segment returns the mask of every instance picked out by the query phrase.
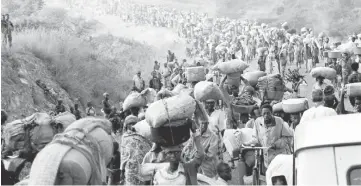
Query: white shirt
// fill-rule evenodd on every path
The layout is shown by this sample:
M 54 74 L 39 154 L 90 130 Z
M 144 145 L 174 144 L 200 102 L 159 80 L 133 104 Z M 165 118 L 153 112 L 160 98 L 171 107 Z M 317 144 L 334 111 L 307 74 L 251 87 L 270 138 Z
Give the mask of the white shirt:
M 216 134 L 221 131 L 225 129 L 226 129 L 226 115 L 224 111 L 220 110 L 214 110 L 209 117 L 209 124 L 208 128 L 213 132 Z
M 328 116 L 332 116 L 337 115 L 336 111 L 335 110 L 331 108 L 325 107 L 322 105 L 318 106 L 316 106 L 309 109 L 305 111 L 301 118 L 300 123 L 301 125 L 302 123 L 318 118 L 316 119 Z
M 217 180 L 217 185 L 228 185 L 228 183 L 224 180 L 222 178 L 218 177 Z

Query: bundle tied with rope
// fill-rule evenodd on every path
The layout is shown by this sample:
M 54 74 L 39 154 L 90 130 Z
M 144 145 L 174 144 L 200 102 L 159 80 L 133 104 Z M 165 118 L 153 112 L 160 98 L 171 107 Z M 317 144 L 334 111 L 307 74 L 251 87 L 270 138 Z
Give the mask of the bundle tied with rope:
M 151 140 L 163 146 L 171 146 L 178 145 L 188 140 L 190 136 L 190 119 L 195 111 L 196 107 L 196 101 L 190 96 L 186 94 L 182 94 L 175 96 L 164 99 L 159 100 L 151 104 L 148 108 L 146 112 L 146 119 L 147 123 L 151 126 Z
M 56 116 L 52 116 L 46 113 L 36 113 L 23 119 L 17 120 L 7 124 L 4 129 L 4 136 L 5 146 L 8 151 L 14 151 L 28 148 L 36 151 L 40 151 L 43 147 L 51 141 L 54 135 L 62 132 L 72 123 L 76 120 L 75 116 L 67 111 Z M 25 136 L 29 137 L 29 140 L 24 138 Z M 29 147 L 25 147 L 25 145 L 30 145 Z M 24 133 L 28 133 L 26 136 Z M 24 142 L 27 140 L 27 143 Z
M 111 160 L 113 152 L 113 140 L 111 136 L 111 124 L 108 120 L 95 118 L 84 118 L 73 123 L 61 134 L 56 135 L 50 144 L 45 147 L 36 157 L 32 166 L 28 183 L 32 185 L 100 185 L 106 182 L 106 167 Z

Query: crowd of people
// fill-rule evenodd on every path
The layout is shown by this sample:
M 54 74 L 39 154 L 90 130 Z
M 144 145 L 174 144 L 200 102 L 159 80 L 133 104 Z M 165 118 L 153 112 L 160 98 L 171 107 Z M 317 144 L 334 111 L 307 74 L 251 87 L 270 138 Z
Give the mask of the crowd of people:
M 190 67 L 205 67 L 205 80 L 216 84 L 222 92 L 222 100 L 207 99 L 201 104 L 205 111 L 208 119 L 197 120 L 197 113 L 188 121 L 191 126 L 191 139 L 180 145 L 166 147 L 152 141 L 149 137 L 133 127 L 146 118 L 145 114 L 151 103 L 138 107 L 118 108 L 110 103 L 109 94 L 104 92 L 101 114 L 97 113 L 92 103 L 88 102 L 84 116 L 79 109 L 79 105 L 75 104 L 70 110 L 77 120 L 90 116 L 106 117 L 112 124 L 112 134 L 114 138 L 114 151 L 112 160 L 108 167 L 108 184 L 143 185 L 196 185 L 203 176 L 213 180 L 216 185 L 226 185 L 231 182 L 241 184 L 252 184 L 246 178 L 251 177 L 255 159 L 254 151 L 241 151 L 242 146 L 258 146 L 268 148 L 264 154 L 263 175 L 276 156 L 282 154 L 292 154 L 294 133 L 297 126 L 308 121 L 338 114 L 361 113 L 361 96 L 350 96 L 345 93 L 347 84 L 361 82 L 361 70 L 358 66 L 361 62 L 361 53 L 354 53 L 354 49 L 361 46 L 361 35 L 352 35 L 347 43 L 331 42 L 324 32 L 316 36 L 312 29 L 304 28 L 298 33 L 296 29 L 290 29 L 286 22 L 279 28 L 253 22 L 223 18 L 212 18 L 205 14 L 163 9 L 152 6 L 140 6 L 131 4 L 122 14 L 125 21 L 132 21 L 138 24 L 147 24 L 175 29 L 181 37 L 185 38 L 189 44 L 185 50 L 191 61 L 179 58 L 170 50 L 167 54 L 167 61 L 161 62 L 155 61 L 151 79 L 146 83 L 139 70 L 133 78 L 133 86 L 131 94 L 135 93 L 146 94 L 154 90 L 161 99 L 171 96 L 166 93 L 173 91 L 181 86 L 185 89 L 193 90 L 199 81 L 189 81 L 185 72 Z M 262 98 L 259 87 L 250 84 L 249 80 L 243 74 L 238 77 L 240 84 L 230 84 L 231 74 L 222 74 L 212 68 L 215 64 L 234 60 L 250 64 L 258 63 L 258 70 L 271 74 L 279 74 L 285 81 L 289 67 L 294 66 L 298 69 L 305 69 L 305 73 L 309 73 L 319 64 L 325 63 L 325 66 L 333 68 L 342 79 L 325 81 L 326 77 L 316 76 L 316 83 L 312 88 L 312 98 L 306 102 L 312 107 L 296 113 L 287 113 L 276 106 L 286 97 L 276 100 Z M 241 141 L 239 147 L 228 154 L 224 142 L 226 131 L 231 129 L 251 134 L 251 138 Z M 227 159 L 240 155 L 244 172 L 239 173 L 239 177 L 232 177 L 232 169 Z M 300 75 L 292 80 L 292 88 L 284 87 L 284 91 L 294 93 L 294 98 L 301 98 L 299 86 L 304 80 Z M 244 100 L 255 106 L 248 112 L 235 113 L 233 106 Z M 62 100 L 58 100 L 54 113 L 56 115 L 66 112 Z M 289 181 L 282 176 L 272 180 L 273 184 L 287 185 Z M 335 58 L 327 56 L 325 51 L 341 51 L 342 56 Z M 345 111 L 345 103 L 348 99 L 354 110 Z M 2 126 L 7 120 L 3 117 L 6 113 L 2 111 Z M 339 97 L 335 94 L 338 90 L 341 93 Z

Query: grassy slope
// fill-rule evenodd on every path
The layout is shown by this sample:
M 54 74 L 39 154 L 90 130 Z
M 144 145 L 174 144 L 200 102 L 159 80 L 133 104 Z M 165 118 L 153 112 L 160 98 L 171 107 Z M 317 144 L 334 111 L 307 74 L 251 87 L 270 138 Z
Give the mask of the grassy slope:
M 124 98 L 129 90 L 132 76 L 144 61 L 149 61 L 153 49 L 148 46 L 134 41 L 107 35 L 101 35 L 91 39 L 87 35 L 99 26 L 96 22 L 80 17 L 71 17 L 65 9 L 50 7 L 46 7 L 41 10 L 37 10 L 27 16 L 21 16 L 20 12 L 13 15 L 20 15 L 12 19 L 17 26 L 18 32 L 13 33 L 13 47 L 11 51 L 2 50 L 2 90 L 1 94 L 2 106 L 12 116 L 27 115 L 37 110 L 48 110 L 55 105 L 44 97 L 42 91 L 35 83 L 36 79 L 41 79 L 50 87 L 54 88 L 68 104 L 72 104 L 77 97 L 83 106 L 90 100 L 100 107 L 101 96 L 105 91 L 109 92 L 115 104 Z M 16 6 L 1 7 L 8 10 Z

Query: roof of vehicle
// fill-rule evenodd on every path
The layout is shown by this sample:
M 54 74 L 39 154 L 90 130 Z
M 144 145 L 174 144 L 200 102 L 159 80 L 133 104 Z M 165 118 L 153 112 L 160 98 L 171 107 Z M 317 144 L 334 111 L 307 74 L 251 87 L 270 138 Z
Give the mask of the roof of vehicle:
M 340 146 L 348 144 L 361 144 L 361 114 L 348 114 L 344 115 L 330 116 L 319 119 L 312 120 L 307 122 L 303 123 L 296 127 L 295 136 L 295 143 L 294 141 L 295 152 L 299 151 L 306 148 L 312 148 L 332 146 Z

